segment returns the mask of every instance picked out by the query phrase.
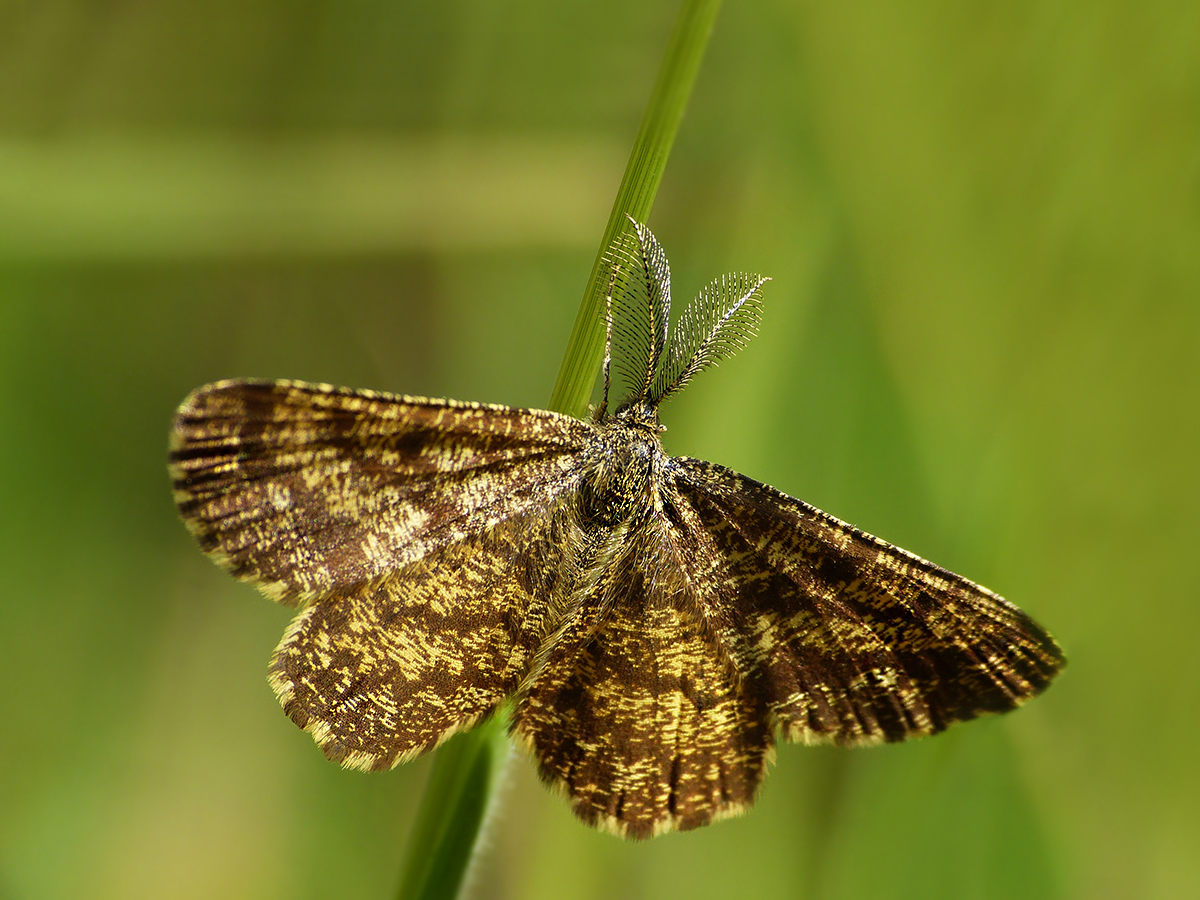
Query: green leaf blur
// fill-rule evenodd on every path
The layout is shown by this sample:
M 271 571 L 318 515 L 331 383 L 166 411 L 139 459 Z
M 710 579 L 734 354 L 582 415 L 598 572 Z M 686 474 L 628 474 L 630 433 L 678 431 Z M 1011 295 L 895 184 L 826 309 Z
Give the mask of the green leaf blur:
M 678 304 L 725 270 L 771 274 L 760 337 L 663 408 L 669 449 L 733 466 L 996 589 L 1040 619 L 1064 645 L 1071 664 L 1049 692 L 1020 711 L 913 744 L 852 752 L 783 746 L 756 808 L 745 818 L 636 845 L 585 830 L 519 758 L 511 764 L 469 890 L 484 898 L 1170 898 L 1200 895 L 1200 778 L 1196 765 L 1200 604 L 1191 577 L 1200 521 L 1200 7 L 1160 2 L 829 4 L 752 0 L 724 5 L 650 223 L 669 254 Z M 0 898 L 391 897 L 430 761 L 375 775 L 339 771 L 281 714 L 264 678 L 267 660 L 290 615 L 204 561 L 175 517 L 164 465 L 169 414 L 191 387 L 225 376 L 293 377 L 404 392 L 544 406 L 678 5 L 674 3 L 286 3 L 118 4 L 49 0 L 0 4 L 0 682 Z

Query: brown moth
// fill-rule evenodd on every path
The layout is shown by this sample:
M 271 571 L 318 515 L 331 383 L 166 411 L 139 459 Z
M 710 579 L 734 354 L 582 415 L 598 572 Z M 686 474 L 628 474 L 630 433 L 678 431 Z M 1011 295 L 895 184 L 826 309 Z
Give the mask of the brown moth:
M 171 437 L 170 470 L 179 511 L 205 553 L 277 602 L 302 608 L 275 653 L 269 679 L 287 714 L 343 766 L 379 771 L 413 759 L 511 702 L 511 735 L 535 757 L 543 780 L 560 787 L 584 822 L 634 839 L 697 826 L 745 810 L 753 801 L 776 738 L 854 746 L 940 732 L 953 722 L 1014 708 L 1044 689 L 1065 662 L 1055 641 L 1026 614 L 988 590 L 728 468 L 663 452 L 656 409 L 699 371 L 744 345 L 757 328 L 764 277 L 739 273 L 716 279 L 685 310 L 671 332 L 668 261 L 649 229 L 637 224 L 610 249 L 603 398 L 589 422 L 548 411 L 385 394 L 289 381 L 225 381 L 198 389 L 178 408 Z M 630 396 L 609 413 L 610 361 L 614 344 Z

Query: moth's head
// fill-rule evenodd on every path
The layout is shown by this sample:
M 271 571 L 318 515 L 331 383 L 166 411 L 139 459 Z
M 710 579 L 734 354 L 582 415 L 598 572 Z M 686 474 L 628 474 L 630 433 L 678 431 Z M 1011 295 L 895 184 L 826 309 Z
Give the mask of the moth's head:
M 655 434 L 661 433 L 666 428 L 658 421 L 658 410 L 657 403 L 645 399 L 633 398 L 623 403 L 618 409 L 613 418 L 628 427 L 648 431 Z

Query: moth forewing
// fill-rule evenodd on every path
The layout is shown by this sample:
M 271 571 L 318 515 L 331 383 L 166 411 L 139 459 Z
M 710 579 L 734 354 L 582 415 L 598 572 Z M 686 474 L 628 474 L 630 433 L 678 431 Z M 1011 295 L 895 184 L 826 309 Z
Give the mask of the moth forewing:
M 1044 689 L 1064 663 L 1062 652 L 1049 634 L 1024 613 L 991 591 L 738 473 L 703 461 L 680 458 L 676 485 L 681 497 L 693 508 L 724 563 L 718 581 L 726 601 L 719 614 L 743 671 L 789 738 L 806 742 L 870 743 L 938 732 L 954 722 L 1012 709 Z
M 545 507 L 571 486 L 570 476 L 591 433 L 591 425 L 558 413 L 343 389 L 301 381 L 224 381 L 194 391 L 175 414 L 169 467 L 180 514 L 206 553 L 235 576 L 258 587 L 272 599 L 296 606 L 393 572 L 475 532 Z

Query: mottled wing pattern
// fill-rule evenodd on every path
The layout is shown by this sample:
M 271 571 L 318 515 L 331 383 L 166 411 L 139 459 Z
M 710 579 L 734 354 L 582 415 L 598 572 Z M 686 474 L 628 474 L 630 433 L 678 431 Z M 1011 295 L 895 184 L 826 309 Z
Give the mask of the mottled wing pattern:
M 590 424 L 551 412 L 383 394 L 295 382 L 227 381 L 197 389 L 180 407 L 173 426 L 170 462 L 176 501 L 186 524 L 209 555 L 238 578 L 253 583 L 272 599 L 299 605 L 330 592 L 370 582 L 500 522 L 547 509 L 559 495 L 574 487 L 579 453 L 592 433 Z
M 697 606 L 672 542 L 687 535 L 641 531 L 625 559 L 608 569 L 554 643 L 536 676 L 518 696 L 512 723 L 513 734 L 537 759 L 542 779 L 564 791 L 578 816 L 589 824 L 626 837 L 645 838 L 674 829 L 687 830 L 746 809 L 753 801 L 774 743 L 766 710 L 739 682 Z
M 679 457 L 673 461 L 673 479 L 682 515 L 703 529 L 715 552 L 699 563 L 695 577 L 709 585 L 705 610 L 750 689 L 791 740 L 851 744 L 901 740 L 909 736 L 938 732 L 953 722 L 1012 709 L 1044 689 L 1065 662 L 1060 649 L 1045 631 L 1020 610 L 984 588 L 858 530 L 802 502 L 720 466 Z
M 390 575 L 320 598 L 293 621 L 276 653 L 269 678 L 286 711 L 296 723 L 310 731 L 328 758 L 358 769 L 383 769 L 409 760 L 490 714 L 522 679 L 547 627 L 547 599 L 553 594 L 561 546 L 554 515 L 516 516 L 450 545 Z

